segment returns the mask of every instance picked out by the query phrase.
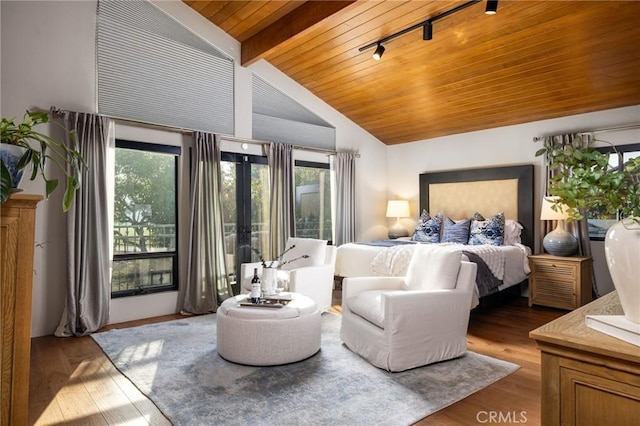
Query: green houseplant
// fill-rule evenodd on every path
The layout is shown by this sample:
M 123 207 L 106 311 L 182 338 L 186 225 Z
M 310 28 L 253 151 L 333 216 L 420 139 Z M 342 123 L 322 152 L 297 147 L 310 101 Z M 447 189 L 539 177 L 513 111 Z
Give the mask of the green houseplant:
M 591 209 L 598 209 L 602 214 L 614 215 L 620 210 L 625 217 L 640 218 L 640 157 L 632 159 L 625 163 L 622 168 L 612 168 L 609 164 L 609 154 L 601 152 L 591 146 L 583 147 L 583 139 L 578 135 L 572 143 L 561 147 L 556 147 L 552 143 L 545 141 L 545 146 L 536 152 L 536 156 L 545 155 L 547 164 L 550 169 L 558 170 L 557 174 L 550 179 L 549 194 L 558 197 L 556 205 L 563 204 L 569 207 L 569 220 L 582 219 L 585 211 Z M 611 144 L 613 150 L 617 153 L 615 146 Z
M 75 197 L 75 191 L 80 185 L 80 171 L 86 164 L 78 149 L 76 137 L 74 132 L 70 132 L 72 143 L 71 147 L 53 138 L 34 129 L 37 125 L 49 123 L 49 114 L 45 111 L 26 111 L 21 123 L 17 123 L 15 118 L 8 119 L 3 117 L 0 121 L 0 143 L 22 148 L 19 158 L 15 164 L 3 150 L 0 165 L 0 203 L 4 203 L 8 198 L 13 188 L 17 188 L 22 172 L 27 166 L 31 166 L 30 180 L 34 180 L 39 174 L 45 180 L 47 198 L 59 185 L 58 179 L 49 179 L 44 167 L 50 162 L 54 164 L 64 173 L 66 180 L 65 191 L 63 199 L 63 211 L 68 211 Z
M 545 140 L 545 146 L 535 155 L 546 155 L 546 161 L 550 169 L 558 170 L 558 174 L 550 180 L 549 193 L 558 197 L 555 205 L 564 204 L 569 207 L 569 219 L 582 219 L 587 209 L 597 209 L 601 214 L 615 215 L 619 210 L 626 217 L 609 228 L 604 241 L 606 262 L 614 285 L 618 294 L 625 318 L 632 323 L 640 323 L 640 281 L 638 277 L 640 273 L 640 234 L 640 157 L 626 161 L 621 167 L 610 167 L 609 162 L 609 154 L 585 145 L 579 135 L 569 144 L 559 147 Z M 611 145 L 616 153 L 615 146 Z

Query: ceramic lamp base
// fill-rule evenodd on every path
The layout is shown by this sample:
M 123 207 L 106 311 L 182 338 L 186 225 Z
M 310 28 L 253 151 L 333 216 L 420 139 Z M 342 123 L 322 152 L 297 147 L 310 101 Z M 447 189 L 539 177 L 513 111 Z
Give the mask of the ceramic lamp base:
M 563 257 L 570 256 L 576 253 L 578 244 L 576 237 L 558 225 L 556 229 L 546 235 L 543 240 L 543 248 L 550 254 Z
M 391 239 L 396 239 L 401 237 L 405 237 L 409 236 L 409 233 L 398 221 L 389 229 L 388 234 L 388 238 Z

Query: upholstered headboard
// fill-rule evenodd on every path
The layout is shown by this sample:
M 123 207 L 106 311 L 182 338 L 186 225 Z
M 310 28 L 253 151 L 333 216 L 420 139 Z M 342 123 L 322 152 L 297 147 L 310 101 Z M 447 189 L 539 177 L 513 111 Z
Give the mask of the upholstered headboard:
M 505 218 L 517 220 L 523 227 L 521 234 L 522 243 L 534 249 L 534 217 L 533 196 L 534 190 L 533 165 L 514 166 L 474 169 L 465 169 L 420 174 L 420 212 L 424 209 L 433 214 L 441 211 L 453 219 L 469 218 L 477 211 L 485 217 L 489 217 L 500 212 L 505 212 Z

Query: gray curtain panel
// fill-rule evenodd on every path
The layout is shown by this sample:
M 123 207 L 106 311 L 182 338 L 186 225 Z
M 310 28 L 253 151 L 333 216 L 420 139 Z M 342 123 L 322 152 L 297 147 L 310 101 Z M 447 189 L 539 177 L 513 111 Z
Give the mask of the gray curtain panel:
M 588 223 L 586 217 L 584 219 L 567 223 L 566 229 L 575 236 L 578 242 L 578 251 L 576 255 L 590 257 L 592 254 L 588 230 Z M 545 137 L 545 143 L 560 148 L 573 143 L 576 137 L 580 135 L 582 142 L 582 148 L 587 148 L 592 141 L 592 135 L 584 133 L 577 133 L 573 134 L 561 134 Z M 551 178 L 558 174 L 559 170 L 550 168 L 546 165 L 545 186 L 545 196 L 548 196 L 548 189 L 550 184 Z M 554 230 L 556 225 L 554 221 L 541 221 L 541 239 L 550 232 Z M 595 296 L 600 297 L 595 279 L 595 274 L 592 273 L 593 280 L 592 287 Z
M 287 239 L 295 234 L 295 202 L 293 147 L 292 145 L 277 143 L 271 143 L 266 153 L 270 170 L 270 258 L 274 258 L 284 252 Z
M 76 194 L 76 199 L 67 214 L 67 222 L 68 242 L 67 246 L 68 258 L 67 292 L 65 304 L 65 309 L 55 335 L 60 337 L 88 335 L 108 323 L 111 291 L 110 286 L 110 266 L 112 258 L 112 221 L 111 212 L 112 196 L 113 158 L 115 150 L 115 141 L 112 122 L 108 118 L 93 114 L 64 111 L 64 122 L 67 129 L 76 133 L 80 151 L 87 165 L 82 174 L 82 183 Z
M 357 154 L 350 152 L 338 152 L 331 163 L 335 173 L 335 212 L 336 216 L 334 221 L 335 227 L 335 246 L 355 241 L 355 220 L 356 216 L 355 201 L 355 171 Z
M 201 132 L 194 132 L 191 177 L 190 212 L 190 246 L 188 254 L 186 280 L 180 284 L 178 296 L 178 309 L 186 313 L 200 314 L 215 312 L 220 303 L 233 294 L 227 274 L 226 257 L 224 242 L 224 226 L 221 197 L 222 187 L 220 166 L 221 156 L 219 135 Z

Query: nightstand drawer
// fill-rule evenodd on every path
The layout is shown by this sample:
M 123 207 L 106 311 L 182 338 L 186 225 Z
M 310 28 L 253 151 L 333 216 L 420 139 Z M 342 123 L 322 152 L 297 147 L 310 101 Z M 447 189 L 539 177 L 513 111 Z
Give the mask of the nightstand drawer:
M 578 265 L 555 262 L 542 261 L 544 262 L 534 262 L 532 273 L 535 273 L 537 277 L 542 277 L 554 280 L 555 281 L 561 281 L 574 282 L 578 274 Z
M 551 307 L 570 309 L 576 306 L 576 296 L 573 282 L 556 280 L 552 277 L 546 278 L 547 277 L 536 276 L 535 285 L 530 285 L 531 297 L 532 303 Z

